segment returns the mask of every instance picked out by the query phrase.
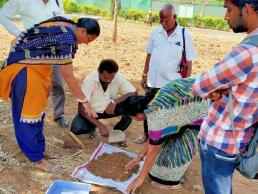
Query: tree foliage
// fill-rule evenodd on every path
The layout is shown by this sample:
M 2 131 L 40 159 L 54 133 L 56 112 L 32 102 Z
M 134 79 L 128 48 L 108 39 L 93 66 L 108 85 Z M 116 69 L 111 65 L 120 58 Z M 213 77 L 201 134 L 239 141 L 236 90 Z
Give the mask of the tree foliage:
M 6 0 L 0 0 L 0 8 L 8 1 Z

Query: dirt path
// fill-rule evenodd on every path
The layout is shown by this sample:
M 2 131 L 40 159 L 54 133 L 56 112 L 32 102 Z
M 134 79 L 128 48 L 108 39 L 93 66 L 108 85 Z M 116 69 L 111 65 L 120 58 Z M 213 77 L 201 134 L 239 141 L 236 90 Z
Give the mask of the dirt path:
M 45 122 L 45 134 L 47 142 L 47 152 L 60 156 L 52 161 L 57 164 L 59 172 L 55 174 L 45 173 L 36 169 L 32 164 L 28 162 L 20 151 L 17 145 L 13 130 L 11 114 L 9 104 L 4 104 L 0 101 L 0 193 L 43 194 L 47 189 L 53 180 L 60 179 L 74 181 L 70 176 L 75 167 L 87 160 L 100 142 L 106 140 L 99 136 L 95 139 L 89 140 L 85 134 L 79 137 L 86 146 L 83 150 L 71 150 L 63 149 L 62 145 L 68 131 L 60 128 L 53 122 L 52 116 L 51 99 L 46 110 L 47 116 Z M 144 64 L 145 58 L 144 48 L 146 44 L 152 28 L 143 24 L 129 23 L 120 23 L 118 33 L 118 42 L 115 44 L 110 42 L 112 35 L 112 22 L 101 20 L 101 35 L 97 41 L 87 46 L 81 45 L 74 61 L 76 75 L 80 80 L 97 67 L 100 60 L 104 58 L 112 58 L 116 60 L 120 66 L 120 71 L 129 79 L 133 82 L 140 92 L 142 92 L 139 85 Z M 189 29 L 197 49 L 198 57 L 193 66 L 193 74 L 196 75 L 208 69 L 229 52 L 235 44 L 239 42 L 244 36 L 221 32 L 196 29 Z M 199 159 L 197 155 L 193 161 L 184 178 L 183 188 L 175 191 L 159 191 L 154 189 L 150 184 L 148 178 L 145 182 L 142 188 L 142 194 L 187 194 L 191 193 L 197 194 L 202 193 L 199 168 Z M 258 193 L 258 182 L 246 180 L 237 173 L 235 173 L 233 182 L 234 194 L 254 194 Z M 130 145 L 127 150 L 135 152 L 140 151 L 141 147 L 133 142 L 143 131 L 142 123 L 134 122 L 126 132 L 127 138 Z M 0 61 L 7 55 L 9 48 L 9 44 L 13 37 L 0 27 Z M 67 89 L 67 100 L 66 105 L 67 117 L 71 120 L 76 111 L 77 105 L 74 97 Z M 114 194 L 119 192 L 111 189 L 94 186 L 91 193 L 100 194 Z M 111 129 L 118 119 L 111 119 L 105 122 Z M 21 23 L 17 23 L 21 26 Z

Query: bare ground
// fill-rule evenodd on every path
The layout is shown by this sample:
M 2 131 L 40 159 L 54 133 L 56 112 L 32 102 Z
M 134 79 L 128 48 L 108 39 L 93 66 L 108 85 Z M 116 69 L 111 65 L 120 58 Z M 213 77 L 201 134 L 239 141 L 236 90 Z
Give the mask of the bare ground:
M 17 145 L 13 128 L 11 114 L 10 104 L 0 102 L 0 194 L 18 193 L 21 194 L 39 194 L 44 193 L 52 182 L 57 179 L 72 181 L 76 181 L 70 175 L 74 168 L 87 160 L 101 141 L 107 141 L 98 134 L 97 139 L 89 140 L 85 134 L 79 137 L 86 146 L 83 150 L 71 150 L 63 148 L 63 142 L 67 135 L 68 129 L 63 129 L 59 127 L 53 122 L 52 115 L 51 101 L 50 99 L 46 110 L 47 116 L 45 120 L 45 133 L 47 145 L 47 152 L 59 156 L 58 159 L 51 160 L 56 163 L 58 167 L 58 173 L 54 174 L 46 173 L 36 169 L 34 165 L 27 161 L 19 149 Z M 119 23 L 118 36 L 118 43 L 111 43 L 112 31 L 112 22 L 101 20 L 101 36 L 94 42 L 87 46 L 81 45 L 74 61 L 75 71 L 76 75 L 80 81 L 90 72 L 96 69 L 101 59 L 106 58 L 112 58 L 116 60 L 120 66 L 120 71 L 130 80 L 134 83 L 140 93 L 142 93 L 139 84 L 144 64 L 145 57 L 144 48 L 146 44 L 152 28 L 142 24 L 123 22 Z M 208 69 L 219 60 L 223 58 L 245 35 L 238 35 L 228 32 L 221 32 L 208 30 L 190 29 L 198 54 L 198 59 L 194 61 L 193 70 L 193 74 L 196 75 Z M 141 189 L 141 194 L 190 194 L 199 194 L 204 193 L 201 184 L 199 166 L 199 157 L 196 155 L 183 179 L 183 188 L 179 190 L 169 191 L 157 190 L 153 188 L 147 179 Z M 236 172 L 233 179 L 233 190 L 235 194 L 254 194 L 258 193 L 258 182 L 253 180 L 248 180 L 244 178 Z M 141 122 L 134 122 L 126 132 L 129 143 L 128 151 L 139 152 L 141 147 L 133 142 L 143 131 L 143 127 Z M 2 60 L 7 56 L 10 43 L 13 37 L 6 31 L 0 27 L 0 60 Z M 71 120 L 77 109 L 77 104 L 74 96 L 67 89 L 66 113 L 67 118 Z M 111 194 L 120 193 L 113 189 L 94 186 L 91 192 L 97 194 Z M 117 119 L 112 119 L 104 121 L 111 129 L 114 125 Z M 22 26 L 20 22 L 16 22 L 20 26 Z

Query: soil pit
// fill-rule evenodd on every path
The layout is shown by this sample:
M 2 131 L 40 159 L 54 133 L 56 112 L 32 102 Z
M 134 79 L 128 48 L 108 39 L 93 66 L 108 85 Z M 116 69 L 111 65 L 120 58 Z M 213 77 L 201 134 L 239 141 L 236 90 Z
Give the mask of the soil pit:
M 103 178 L 111 179 L 115 181 L 124 182 L 131 178 L 133 174 L 133 173 L 137 173 L 139 169 L 139 167 L 133 171 L 127 172 L 125 169 L 126 164 L 131 160 L 133 159 L 121 151 L 117 153 L 110 153 L 112 154 L 105 153 L 100 156 L 95 160 L 93 160 L 88 164 L 87 169 L 92 173 L 97 176 L 99 176 Z

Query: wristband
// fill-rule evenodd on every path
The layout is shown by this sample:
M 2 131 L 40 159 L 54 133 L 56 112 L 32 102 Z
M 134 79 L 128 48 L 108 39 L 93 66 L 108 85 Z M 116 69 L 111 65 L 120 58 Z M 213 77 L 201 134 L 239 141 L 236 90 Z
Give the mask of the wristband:
M 147 77 L 147 74 L 145 73 L 141 75 L 143 76 L 141 77 Z

